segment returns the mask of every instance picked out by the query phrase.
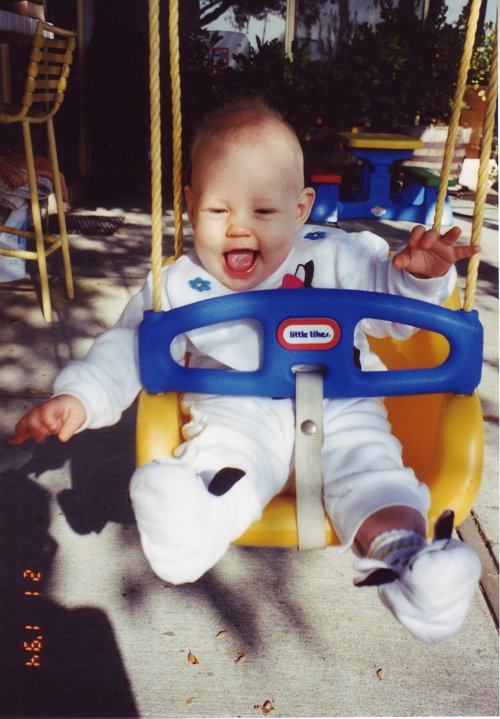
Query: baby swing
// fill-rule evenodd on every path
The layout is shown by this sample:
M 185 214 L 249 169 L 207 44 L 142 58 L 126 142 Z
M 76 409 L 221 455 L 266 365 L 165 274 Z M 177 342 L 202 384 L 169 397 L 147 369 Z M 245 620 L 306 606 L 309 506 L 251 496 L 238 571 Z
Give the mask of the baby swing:
M 478 490 L 482 468 L 483 431 L 481 406 L 476 388 L 480 379 L 482 359 L 482 329 L 476 311 L 472 310 L 479 263 L 477 254 L 470 259 L 462 310 L 456 290 L 444 307 L 379 293 L 339 290 L 305 290 L 255 291 L 202 301 L 167 312 L 161 312 L 162 231 L 159 54 L 159 0 L 149 0 L 152 182 L 152 248 L 153 310 L 146 312 L 139 331 L 141 379 L 145 389 L 140 393 L 137 423 L 137 465 L 171 453 L 180 442 L 182 421 L 178 400 L 178 392 L 296 397 L 295 493 L 277 495 L 265 509 L 262 517 L 237 540 L 238 544 L 261 546 L 296 546 L 305 550 L 340 543 L 323 509 L 320 453 L 322 438 L 322 397 L 385 396 L 393 432 L 403 444 L 403 460 L 430 489 L 433 502 L 429 513 L 429 533 L 443 510 L 453 509 L 457 525 L 467 517 Z M 170 344 L 176 336 L 192 329 L 225 321 L 251 318 L 262 324 L 265 350 L 262 365 L 255 373 L 181 367 L 170 357 Z M 172 86 L 175 259 L 182 253 L 181 121 L 177 0 L 169 0 L 170 73 Z M 421 329 L 405 341 L 370 339 L 371 345 L 388 368 L 387 372 L 363 372 L 352 364 L 353 336 L 357 322 L 367 317 L 401 322 Z M 433 226 L 440 227 L 463 95 L 473 47 L 481 0 L 473 0 L 454 100 Z M 491 150 L 496 101 L 496 52 L 491 73 L 481 152 L 477 193 L 470 242 L 478 245 L 486 195 L 487 166 Z M 300 346 L 294 339 L 305 334 L 313 339 Z

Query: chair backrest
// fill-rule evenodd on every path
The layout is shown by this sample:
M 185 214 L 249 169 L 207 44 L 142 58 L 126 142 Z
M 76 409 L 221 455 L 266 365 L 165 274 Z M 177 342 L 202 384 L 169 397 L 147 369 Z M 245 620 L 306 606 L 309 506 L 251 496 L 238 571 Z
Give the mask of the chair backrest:
M 76 43 L 76 33 L 39 21 L 33 39 L 23 96 L 21 104 L 22 108 L 18 114 L 17 119 L 37 123 L 43 122 L 56 113 L 63 101 Z

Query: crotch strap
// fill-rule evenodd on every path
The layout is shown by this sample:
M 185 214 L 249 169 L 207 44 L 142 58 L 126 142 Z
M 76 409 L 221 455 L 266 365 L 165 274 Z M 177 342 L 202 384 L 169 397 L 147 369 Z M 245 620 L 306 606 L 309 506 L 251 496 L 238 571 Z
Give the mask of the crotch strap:
M 323 478 L 321 456 L 321 450 L 323 442 L 323 369 L 315 365 L 300 365 L 293 368 L 296 378 L 296 422 L 295 445 L 295 471 L 298 541 L 298 547 L 300 551 L 323 548 L 326 546 L 326 534 L 323 495 Z

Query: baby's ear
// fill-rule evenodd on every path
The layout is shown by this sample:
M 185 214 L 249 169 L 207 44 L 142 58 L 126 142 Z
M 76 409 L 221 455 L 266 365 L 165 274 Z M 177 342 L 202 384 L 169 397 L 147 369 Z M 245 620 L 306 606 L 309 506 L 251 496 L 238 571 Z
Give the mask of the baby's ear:
M 300 194 L 297 206 L 297 214 L 296 221 L 298 227 L 307 221 L 313 206 L 315 197 L 315 190 L 310 187 L 305 187 Z

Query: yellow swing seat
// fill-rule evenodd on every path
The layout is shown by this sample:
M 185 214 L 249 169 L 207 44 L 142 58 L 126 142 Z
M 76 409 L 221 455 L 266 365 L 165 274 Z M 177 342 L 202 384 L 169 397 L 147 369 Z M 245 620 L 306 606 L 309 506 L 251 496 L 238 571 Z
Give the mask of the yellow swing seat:
M 483 434 L 482 411 L 477 391 L 469 395 L 445 393 L 389 397 L 385 399 L 393 432 L 402 444 L 404 464 L 413 468 L 419 480 L 428 484 L 431 493 L 432 503 L 429 513 L 429 532 L 432 533 L 435 522 L 445 508 L 455 511 L 456 523 L 460 524 L 470 511 L 480 483 L 482 468 Z M 181 441 L 182 418 L 177 393 L 151 394 L 143 390 L 139 396 L 137 426 L 137 464 L 140 465 L 155 458 L 170 456 Z M 390 338 L 370 340 L 372 347 L 389 369 L 402 369 L 439 366 L 446 358 L 450 347 L 443 335 L 421 329 L 407 340 L 399 341 Z M 251 526 L 235 543 L 252 546 L 298 546 L 296 498 L 293 489 L 275 497 L 264 510 L 262 518 Z M 334 529 L 325 514 L 326 544 L 337 545 L 339 541 Z M 451 310 L 458 307 L 458 292 L 446 304 Z

